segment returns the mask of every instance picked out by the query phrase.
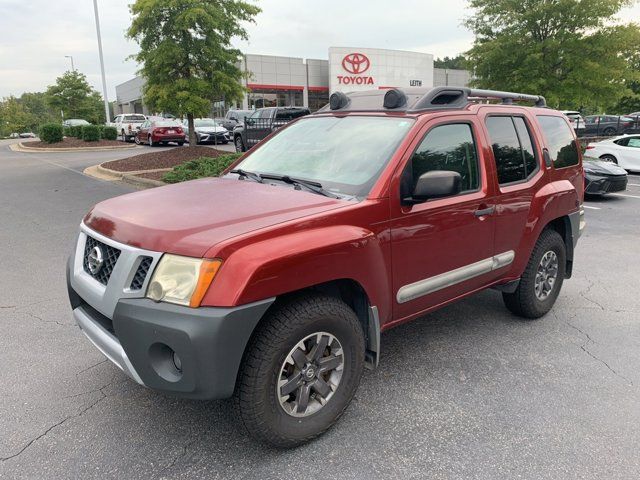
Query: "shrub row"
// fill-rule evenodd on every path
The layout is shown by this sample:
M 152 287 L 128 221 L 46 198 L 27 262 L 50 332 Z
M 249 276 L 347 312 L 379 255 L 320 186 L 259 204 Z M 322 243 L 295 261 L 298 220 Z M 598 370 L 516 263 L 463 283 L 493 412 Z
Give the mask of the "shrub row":
M 101 139 L 110 140 L 117 140 L 117 129 L 114 127 L 99 125 L 86 125 L 84 126 L 76 126 L 64 127 L 63 132 L 64 136 L 78 138 L 87 141 L 97 141 Z
M 170 183 L 176 183 L 199 178 L 217 176 L 242 155 L 239 153 L 232 153 L 234 154 L 222 155 L 214 158 L 208 157 L 203 157 L 186 162 L 173 168 L 174 169 L 163 176 L 163 181 Z

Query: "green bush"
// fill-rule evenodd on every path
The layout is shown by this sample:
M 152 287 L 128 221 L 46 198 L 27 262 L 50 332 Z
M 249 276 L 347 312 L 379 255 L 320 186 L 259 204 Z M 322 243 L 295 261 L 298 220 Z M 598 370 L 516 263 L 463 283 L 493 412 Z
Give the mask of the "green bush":
M 63 129 L 63 135 L 66 137 L 71 137 L 71 127 L 67 126 L 64 126 Z
M 100 129 L 98 125 L 86 125 L 82 127 L 82 139 L 87 142 L 100 141 Z
M 72 137 L 78 138 L 82 138 L 82 125 L 77 125 L 73 126 L 69 126 L 69 135 Z
M 53 123 L 44 124 L 40 127 L 39 134 L 41 141 L 48 143 L 55 143 L 63 141 L 63 128 L 61 124 Z
M 208 157 L 202 157 L 182 164 L 174 167 L 172 171 L 166 173 L 163 177 L 163 181 L 170 183 L 175 183 L 200 178 L 217 176 L 242 155 L 239 153 L 223 155 L 214 158 Z
M 117 135 L 118 133 L 116 127 L 104 126 L 103 129 L 102 133 L 102 137 L 106 140 L 115 140 L 117 139 Z

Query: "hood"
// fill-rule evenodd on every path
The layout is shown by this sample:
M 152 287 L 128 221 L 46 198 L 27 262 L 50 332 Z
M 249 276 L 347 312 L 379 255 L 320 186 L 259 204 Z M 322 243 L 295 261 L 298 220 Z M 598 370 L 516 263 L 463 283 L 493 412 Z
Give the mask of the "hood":
M 207 126 L 203 127 L 195 127 L 195 131 L 201 133 L 223 133 L 227 132 L 226 128 L 219 126 Z
M 84 222 L 89 228 L 122 243 L 150 250 L 197 257 L 202 257 L 209 248 L 227 239 L 281 223 L 345 206 L 348 202 L 282 186 L 266 185 L 247 180 L 209 178 L 131 193 L 98 203 L 85 217 Z
M 597 159 L 585 158 L 583 162 L 583 167 L 586 173 L 590 173 L 608 175 L 625 175 L 626 171 L 622 168 L 615 164 L 611 162 L 607 162 Z

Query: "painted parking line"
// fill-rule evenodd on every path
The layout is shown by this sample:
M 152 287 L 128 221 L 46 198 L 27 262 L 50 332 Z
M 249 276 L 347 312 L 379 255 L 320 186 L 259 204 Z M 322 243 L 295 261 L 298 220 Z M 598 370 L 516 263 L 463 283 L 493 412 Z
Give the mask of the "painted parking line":
M 630 183 L 626 184 L 629 186 L 640 187 L 640 184 Z
M 599 210 L 602 208 L 600 207 L 596 207 L 587 205 L 583 205 L 584 208 L 589 209 Z
M 640 199 L 640 196 L 636 195 L 632 195 L 615 193 L 611 193 L 610 195 L 620 197 L 633 198 Z

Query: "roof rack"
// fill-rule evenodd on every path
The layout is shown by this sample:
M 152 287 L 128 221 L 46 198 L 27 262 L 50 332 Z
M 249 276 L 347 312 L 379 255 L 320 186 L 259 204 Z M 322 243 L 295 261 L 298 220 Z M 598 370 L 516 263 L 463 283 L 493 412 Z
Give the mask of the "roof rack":
M 521 101 L 532 102 L 537 107 L 546 107 L 546 101 L 544 96 L 519 93 L 477 89 L 473 89 L 465 87 L 442 86 L 427 89 L 421 88 L 413 88 L 360 91 L 347 93 L 335 92 L 331 95 L 329 105 L 321 109 L 318 114 L 328 110 L 337 111 L 404 111 L 410 113 L 415 113 L 428 110 L 459 110 L 467 106 L 470 102 L 485 100 L 501 100 L 501 104 L 508 105 Z

